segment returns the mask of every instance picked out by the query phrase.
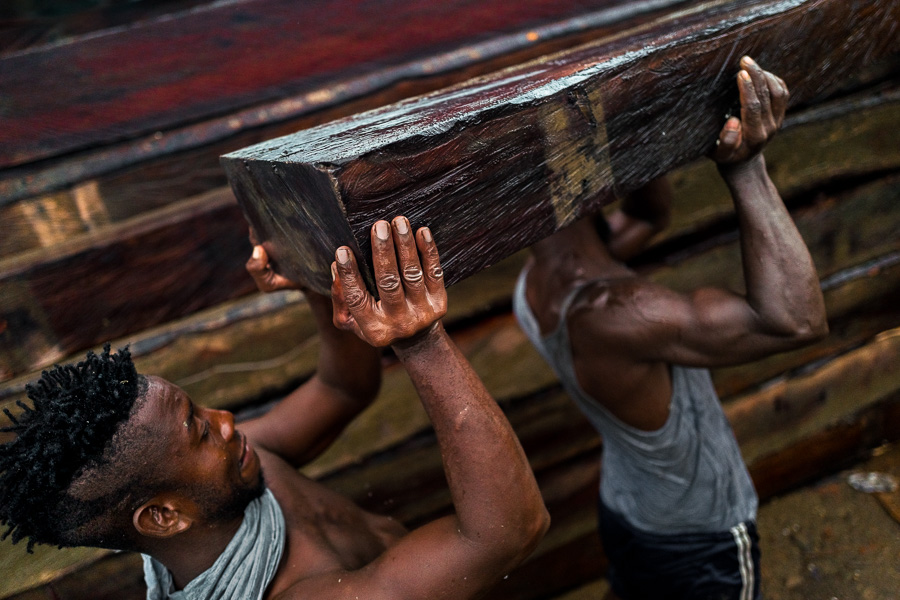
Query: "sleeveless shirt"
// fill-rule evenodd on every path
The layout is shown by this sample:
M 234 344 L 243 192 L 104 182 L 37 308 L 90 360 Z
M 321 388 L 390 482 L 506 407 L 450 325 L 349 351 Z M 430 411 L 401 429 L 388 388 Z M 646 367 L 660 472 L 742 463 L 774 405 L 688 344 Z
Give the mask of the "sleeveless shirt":
M 623 422 L 581 389 L 575 373 L 567 323 L 568 310 L 577 294 L 593 281 L 586 282 L 572 290 L 564 300 L 556 329 L 544 338 L 525 297 L 526 268 L 519 276 L 513 297 L 514 312 L 524 332 L 558 376 L 564 388 L 602 437 L 603 448 L 600 495 L 603 504 L 637 529 L 656 534 L 670 534 L 726 531 L 742 522 L 755 520 L 758 502 L 756 493 L 730 426 L 724 414 L 708 370 L 671 365 L 672 393 L 667 421 L 660 429 L 653 431 L 640 430 Z

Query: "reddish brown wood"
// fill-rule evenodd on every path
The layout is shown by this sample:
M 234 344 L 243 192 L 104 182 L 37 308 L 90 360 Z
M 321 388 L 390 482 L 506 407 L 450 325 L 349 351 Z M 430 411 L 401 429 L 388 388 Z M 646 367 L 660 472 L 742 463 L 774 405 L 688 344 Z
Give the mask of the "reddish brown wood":
M 862 457 L 866 452 L 883 443 L 900 439 L 900 394 L 893 397 L 866 411 L 850 422 L 842 422 L 788 448 L 758 460 L 749 466 L 754 483 L 761 498 L 768 498 L 845 467 L 853 461 Z
M 188 315 L 200 309 L 255 290 L 255 286 L 242 267 L 251 250 L 241 214 L 229 193 L 220 193 L 217 198 L 203 198 L 153 218 L 130 223 L 35 256 L 26 255 L 0 264 L 0 279 L 3 291 L 0 297 L 0 353 L 7 376 L 33 366 L 35 358 L 42 355 L 56 361 L 64 354 Z
M 6 98 L 0 116 L 0 168 L 21 165 L 93 147 L 134 139 L 130 145 L 105 150 L 91 162 L 70 164 L 88 169 L 81 176 L 225 139 L 240 131 L 283 120 L 369 94 L 401 80 L 447 71 L 533 45 L 537 41 L 569 35 L 687 0 L 583 0 L 577 3 L 560 3 L 549 0 L 422 2 L 398 0 L 362 3 L 350 1 L 239 0 L 225 3 L 219 2 L 131 24 L 0 57 L 0 83 Z M 35 188 L 27 173 L 14 173 L 0 197 L 16 197 Z M 73 179 L 63 171 L 39 171 L 30 175 L 44 179 L 44 188 Z
M 447 281 L 453 283 L 526 246 L 665 171 L 707 152 L 735 99 L 734 77 L 740 55 L 750 54 L 788 80 L 795 103 L 814 102 L 846 83 L 861 66 L 888 57 L 900 47 L 894 24 L 900 17 L 900 1 L 888 0 L 848 3 L 841 0 L 718 0 L 582 48 L 473 81 L 465 85 L 274 140 L 223 157 L 223 164 L 238 198 L 254 226 L 273 243 L 273 253 L 287 271 L 321 291 L 330 286 L 329 266 L 335 246 L 348 243 L 368 265 L 368 230 L 375 219 L 402 213 L 412 218 L 414 226 L 430 225 L 440 245 Z
M 244 219 L 228 190 L 222 190 L 42 251 L 30 253 L 0 263 L 0 381 L 43 367 L 72 353 L 110 339 L 127 336 L 251 291 L 253 287 L 243 268 L 249 250 Z M 897 288 L 897 257 L 891 252 L 900 227 L 900 214 L 895 209 L 899 189 L 896 177 L 887 177 L 827 199 L 795 215 L 821 272 L 828 275 L 850 268 L 859 270 L 839 275 L 843 279 L 861 278 L 852 291 L 845 290 L 834 296 L 827 294 L 832 319 L 859 311 L 862 305 L 874 311 L 874 303 L 892 298 Z M 722 253 L 731 264 L 738 264 L 737 245 L 711 245 L 698 238 L 670 248 L 656 258 L 654 276 L 668 284 L 685 286 L 693 280 L 732 287 L 740 272 L 721 272 Z M 739 378 L 756 381 L 767 369 L 747 370 Z M 787 358 L 767 368 L 780 373 L 797 358 Z M 508 278 L 499 283 L 488 279 L 481 285 L 509 285 Z M 828 168 L 816 171 L 818 178 L 829 176 Z M 877 268 L 883 273 L 879 278 L 869 276 Z

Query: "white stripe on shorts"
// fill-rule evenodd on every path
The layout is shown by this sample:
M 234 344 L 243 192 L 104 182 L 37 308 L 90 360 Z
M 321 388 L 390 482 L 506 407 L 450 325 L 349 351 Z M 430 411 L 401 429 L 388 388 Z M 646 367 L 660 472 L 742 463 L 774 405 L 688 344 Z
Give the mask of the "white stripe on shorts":
M 737 547 L 739 567 L 742 580 L 742 588 L 740 600 L 753 600 L 754 596 L 754 567 L 751 554 L 751 544 L 746 525 L 742 523 L 730 529 L 735 541 Z

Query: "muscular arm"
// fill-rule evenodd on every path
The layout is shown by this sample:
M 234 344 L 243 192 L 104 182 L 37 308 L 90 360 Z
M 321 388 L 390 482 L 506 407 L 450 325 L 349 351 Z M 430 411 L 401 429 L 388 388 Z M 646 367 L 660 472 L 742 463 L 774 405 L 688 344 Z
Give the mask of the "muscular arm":
M 763 71 L 754 63 L 744 58 L 738 80 L 742 109 L 741 119 L 731 118 L 722 130 L 715 155 L 720 171 L 731 191 L 739 221 L 746 296 L 719 289 L 702 288 L 686 296 L 653 284 L 625 281 L 595 292 L 591 304 L 603 311 L 603 318 L 574 317 L 575 326 L 592 328 L 594 337 L 601 335 L 620 342 L 638 358 L 699 366 L 712 366 L 744 362 L 802 345 L 828 332 L 824 304 L 815 268 L 805 245 L 768 174 L 760 151 L 781 124 L 787 102 L 787 89 L 781 80 Z
M 266 414 L 238 425 L 254 444 L 280 456 L 295 467 L 299 467 L 318 456 L 362 410 L 373 401 L 379 389 L 381 380 L 380 352 L 351 333 L 338 330 L 332 323 L 332 303 L 329 297 L 305 290 L 306 298 L 318 330 L 320 345 L 317 370 L 314 376 L 287 396 Z M 272 273 L 268 267 L 264 250 L 260 250 L 246 266 L 263 291 L 296 287 L 290 282 Z
M 292 592 L 298 597 L 335 598 L 366 598 L 372 600 L 409 600 L 425 598 L 462 600 L 479 597 L 530 553 L 547 527 L 549 520 L 527 459 L 509 423 L 459 350 L 445 333 L 439 320 L 446 310 L 446 298 L 436 249 L 427 230 L 420 230 L 415 241 L 405 218 L 394 219 L 393 236 L 379 238 L 373 230 L 373 257 L 381 301 L 376 301 L 366 292 L 350 252 L 339 248 L 335 299 L 342 296 L 346 301 L 335 301 L 335 319 L 376 345 L 392 343 L 396 354 L 409 373 L 435 429 L 456 514 L 426 524 L 400 540 L 375 561 L 361 570 L 307 580 Z M 422 254 L 421 265 L 416 254 L 416 247 Z M 399 260 L 394 260 L 394 243 Z

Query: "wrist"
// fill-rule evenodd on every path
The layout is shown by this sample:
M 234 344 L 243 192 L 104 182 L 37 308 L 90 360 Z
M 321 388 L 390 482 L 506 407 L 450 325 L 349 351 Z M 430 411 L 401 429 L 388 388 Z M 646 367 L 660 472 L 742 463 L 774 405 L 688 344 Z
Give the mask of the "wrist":
M 725 181 L 730 184 L 750 178 L 755 178 L 767 175 L 766 164 L 762 153 L 761 152 L 746 160 L 735 163 L 718 163 L 717 165 L 719 172 Z
M 440 319 L 434 323 L 422 331 L 410 337 L 399 340 L 390 345 L 400 360 L 433 348 L 442 340 L 447 336 Z

